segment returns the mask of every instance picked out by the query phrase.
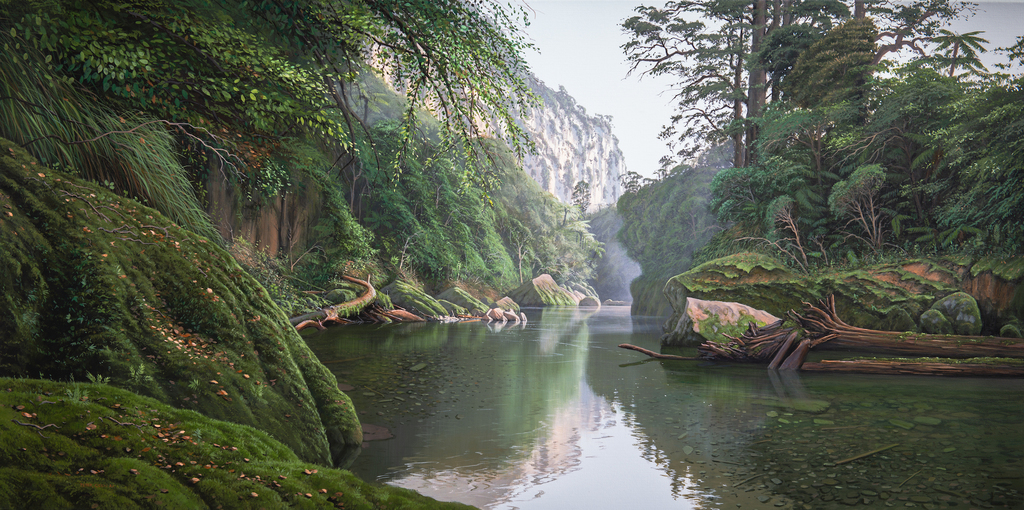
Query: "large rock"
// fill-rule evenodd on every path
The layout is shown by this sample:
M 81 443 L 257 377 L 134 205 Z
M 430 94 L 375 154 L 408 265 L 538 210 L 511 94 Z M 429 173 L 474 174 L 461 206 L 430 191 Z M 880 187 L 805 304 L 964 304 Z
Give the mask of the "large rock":
M 664 286 L 664 296 L 672 304 L 673 314 L 664 329 L 671 337 L 688 297 L 708 300 L 737 301 L 782 317 L 790 309 L 801 310 L 803 301 L 812 301 L 834 295 L 838 312 L 845 322 L 858 327 L 904 331 L 914 330 L 907 318 L 918 318 L 936 302 L 947 296 L 963 291 L 975 299 L 980 310 L 981 333 L 997 335 L 1004 324 L 1016 324 L 1024 310 L 1024 257 L 1005 259 L 984 258 L 977 260 L 964 257 L 907 260 L 852 270 L 821 272 L 813 276 L 795 273 L 776 259 L 761 254 L 742 253 L 711 261 L 670 279 Z M 965 326 L 961 331 L 973 331 Z
M 935 302 L 931 308 L 940 312 L 949 322 L 955 335 L 979 335 L 982 328 L 981 314 L 976 300 L 970 295 L 964 292 L 957 292 L 944 297 Z
M 953 334 L 953 328 L 947 317 L 938 310 L 934 309 L 929 309 L 922 313 L 920 317 L 920 325 L 921 331 L 927 334 L 935 334 L 944 335 Z
M 520 308 L 519 304 L 515 302 L 511 297 L 505 296 L 495 302 L 495 307 L 500 308 L 504 310 L 509 310 L 514 311 L 518 313 L 520 312 Z
M 471 314 L 478 315 L 485 313 L 489 308 L 486 304 L 473 296 L 465 290 L 459 287 L 451 287 L 435 297 L 439 300 L 446 300 L 460 306 L 465 309 Z
M 668 299 L 669 295 L 666 291 L 667 279 L 642 275 L 630 282 L 629 287 L 632 298 L 631 305 L 631 316 L 646 316 L 668 318 L 673 314 L 672 302 Z
M 442 305 L 446 311 L 448 315 L 454 316 L 457 315 L 465 315 L 469 312 L 464 307 L 443 299 L 437 299 L 438 303 Z
M 425 316 L 445 316 L 449 313 L 442 304 L 418 287 L 400 280 L 396 281 L 382 288 L 380 292 L 388 295 L 393 305 L 397 306 L 417 314 Z
M 584 296 L 579 302 L 578 306 L 583 307 L 595 307 L 599 308 L 601 305 L 600 301 L 596 297 L 590 296 Z
M 728 340 L 724 335 L 739 337 L 748 329 L 749 323 L 753 322 L 760 326 L 776 322 L 778 318 L 767 312 L 742 304 L 733 302 L 709 301 L 687 298 L 685 307 L 674 327 L 666 336 L 665 345 L 698 345 L 706 341 L 722 343 Z
M 509 293 L 509 297 L 523 307 L 568 306 L 578 306 L 578 300 L 572 293 L 559 286 L 549 274 L 542 274 Z
M 14 143 L 0 141 L 0 375 L 84 381 L 88 373 L 108 378 L 112 384 L 176 407 L 263 430 L 287 444 L 304 461 L 344 466 L 359 450 L 363 434 L 349 398 L 337 388 L 336 378 L 320 363 L 263 288 L 217 244 L 177 226 L 156 211 L 92 183 L 41 166 Z

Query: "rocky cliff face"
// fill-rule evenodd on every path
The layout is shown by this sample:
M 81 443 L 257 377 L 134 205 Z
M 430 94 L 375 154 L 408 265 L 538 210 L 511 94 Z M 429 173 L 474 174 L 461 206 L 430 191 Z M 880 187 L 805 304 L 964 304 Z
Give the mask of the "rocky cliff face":
M 581 181 L 590 183 L 591 199 L 591 209 L 603 204 L 613 204 L 622 193 L 619 176 L 626 173 L 623 156 L 618 146 L 618 140 L 612 133 L 611 116 L 591 115 L 571 97 L 564 87 L 554 90 L 535 77 L 530 77 L 533 90 L 543 101 L 543 105 L 532 110 L 523 125 L 533 137 L 539 154 L 526 156 L 523 163 L 525 171 L 545 189 L 564 202 L 571 202 L 574 186 Z

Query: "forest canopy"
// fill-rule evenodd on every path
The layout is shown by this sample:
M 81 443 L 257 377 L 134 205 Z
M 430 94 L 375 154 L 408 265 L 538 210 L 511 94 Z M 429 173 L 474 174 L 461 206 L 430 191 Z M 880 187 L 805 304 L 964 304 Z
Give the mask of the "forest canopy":
M 982 32 L 959 34 L 944 28 L 950 21 L 971 15 L 973 4 L 946 0 L 917 0 L 909 2 L 789 2 L 702 0 L 639 7 L 621 26 L 630 39 L 622 48 L 634 72 L 675 77 L 675 113 L 661 135 L 676 152 L 664 160 L 665 169 L 710 153 L 731 152 L 731 164 L 713 176 L 708 205 L 724 228 L 697 260 L 730 244 L 781 256 L 799 270 L 878 257 L 933 253 L 1020 253 L 1024 248 L 1024 146 L 1024 76 L 1005 73 L 1011 64 L 1023 65 L 1024 36 L 1012 47 L 990 49 L 1003 56 L 1002 68 L 986 69 L 978 55 L 990 50 Z

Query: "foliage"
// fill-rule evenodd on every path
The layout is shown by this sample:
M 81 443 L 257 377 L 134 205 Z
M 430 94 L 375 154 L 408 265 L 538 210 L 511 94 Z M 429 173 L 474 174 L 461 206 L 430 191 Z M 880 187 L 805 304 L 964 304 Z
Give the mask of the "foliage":
M 857 102 L 863 92 L 864 81 L 870 72 L 876 49 L 875 41 L 877 30 L 870 19 L 854 19 L 841 24 L 800 54 L 791 72 L 782 83 L 783 89 L 793 96 L 793 102 L 802 107 L 837 104 L 846 101 Z
M 358 420 L 346 396 L 337 389 L 333 376 L 315 358 L 262 286 L 239 267 L 229 254 L 210 241 L 172 223 L 160 213 L 95 184 L 43 166 L 10 141 L 0 140 L 0 210 L 6 211 L 0 219 L 0 329 L 0 376 L 41 376 L 57 380 L 80 379 L 102 372 L 112 386 L 128 388 L 166 403 L 253 426 L 281 437 L 302 458 L 323 463 L 342 462 L 360 443 Z M 267 402 L 265 409 L 249 401 L 252 385 L 272 385 L 262 396 Z M 195 395 L 187 389 L 186 381 L 199 377 L 210 390 Z
M 21 37 L 11 36 L 14 32 L 0 32 L 4 51 L 0 53 L 0 135 L 26 148 L 43 164 L 78 174 L 130 197 L 136 197 L 170 217 L 176 222 L 198 233 L 213 238 L 218 237 L 197 198 L 189 177 L 176 155 L 174 133 L 186 127 L 171 125 L 146 116 L 127 112 L 114 113 L 65 78 L 49 64 L 51 57 L 44 57 L 27 45 Z
M 616 207 L 624 222 L 617 236 L 630 257 L 640 263 L 644 276 L 668 278 L 691 268 L 691 256 L 720 228 L 712 213 L 708 212 L 709 189 L 716 170 L 708 169 L 695 169 L 679 165 L 660 181 L 643 186 L 633 193 L 625 193 L 619 200 Z

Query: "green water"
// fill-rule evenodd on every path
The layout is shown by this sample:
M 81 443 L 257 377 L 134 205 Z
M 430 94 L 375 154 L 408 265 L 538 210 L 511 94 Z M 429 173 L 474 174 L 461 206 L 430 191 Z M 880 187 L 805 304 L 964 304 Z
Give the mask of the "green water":
M 1024 380 L 795 374 L 783 378 L 760 367 L 676 361 L 647 361 L 642 354 L 617 348 L 621 342 L 658 350 L 661 323 L 655 319 L 630 319 L 628 307 L 606 307 L 596 312 L 577 310 L 526 310 L 530 323 L 499 328 L 484 323 L 345 326 L 306 336 L 311 348 L 349 390 L 363 423 L 386 427 L 394 438 L 369 441 L 351 469 L 363 478 L 414 489 L 435 498 L 500 509 L 709 508 L 1024 508 Z M 886 450 L 845 463 L 841 461 L 888 446 Z

